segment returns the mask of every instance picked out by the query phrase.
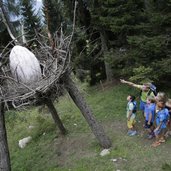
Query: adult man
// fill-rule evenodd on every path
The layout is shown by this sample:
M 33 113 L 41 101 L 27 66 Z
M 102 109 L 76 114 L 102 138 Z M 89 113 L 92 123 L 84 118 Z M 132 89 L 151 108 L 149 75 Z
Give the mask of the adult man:
M 123 80 L 125 79 L 120 79 L 121 83 L 124 83 L 136 88 L 140 89 L 141 90 L 140 97 L 140 109 L 143 113 L 144 115 L 145 104 L 146 106 L 146 100 L 148 96 L 155 97 L 155 95 L 153 91 L 152 92 L 150 88 L 151 84 L 152 83 L 144 83 L 143 85 L 139 85 L 128 81 Z

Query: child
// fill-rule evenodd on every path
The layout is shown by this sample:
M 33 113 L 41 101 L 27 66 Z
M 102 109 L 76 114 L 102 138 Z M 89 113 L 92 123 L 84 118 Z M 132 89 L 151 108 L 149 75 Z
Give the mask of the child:
M 121 83 L 124 83 L 136 88 L 140 89 L 141 90 L 140 99 L 140 109 L 142 112 L 144 116 L 144 111 L 146 102 L 147 96 L 151 96 L 155 97 L 155 96 L 154 92 L 150 91 L 150 86 L 153 84 L 149 83 L 145 83 L 142 85 L 135 84 L 131 82 L 123 80 L 124 79 L 120 79 Z
M 156 104 L 158 111 L 156 114 L 156 127 L 154 131 L 155 137 L 156 137 L 156 141 L 152 144 L 152 147 L 156 147 L 160 145 L 161 143 L 165 142 L 165 140 L 164 136 L 166 132 L 167 124 L 169 113 L 168 109 L 166 108 L 165 107 L 165 101 L 159 100 L 157 102 L 157 106 Z
M 158 92 L 156 96 L 155 97 L 156 103 L 159 102 L 163 102 L 165 104 L 167 101 L 167 97 L 165 93 L 163 92 Z M 156 113 L 161 109 L 157 106 L 159 105 L 156 105 Z
M 171 136 L 171 99 L 167 99 L 169 100 L 166 102 L 166 108 L 168 109 L 169 113 L 169 119 L 167 125 L 167 132 L 165 136 L 168 137 L 170 134 Z
M 150 139 L 154 137 L 153 128 L 154 130 L 153 123 L 154 125 L 155 115 L 155 110 L 156 106 L 154 97 L 148 96 L 146 101 L 147 105 L 146 103 L 144 113 L 145 121 L 144 128 L 147 130 L 148 134 L 148 138 Z
M 161 101 L 166 102 L 167 100 L 167 95 L 163 92 L 158 92 L 156 98 L 155 96 L 156 101 Z
M 128 135 L 133 136 L 134 134 L 135 136 L 137 132 L 136 132 L 135 128 L 135 124 L 136 120 L 135 122 L 136 110 L 136 105 L 135 96 L 129 95 L 128 94 L 127 101 L 128 101 L 127 106 L 127 121 L 128 131 Z

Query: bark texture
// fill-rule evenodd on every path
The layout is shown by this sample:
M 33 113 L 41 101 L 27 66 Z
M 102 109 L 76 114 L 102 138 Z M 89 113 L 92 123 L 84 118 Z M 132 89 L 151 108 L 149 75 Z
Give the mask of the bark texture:
M 0 102 L 0 171 L 11 171 L 10 158 L 8 146 L 7 137 L 5 124 L 4 111 L 4 103 Z

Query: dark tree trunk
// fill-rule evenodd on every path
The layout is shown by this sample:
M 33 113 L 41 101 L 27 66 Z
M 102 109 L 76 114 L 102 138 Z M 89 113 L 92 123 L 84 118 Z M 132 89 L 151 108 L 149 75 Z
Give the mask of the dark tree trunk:
M 49 12 L 50 4 L 48 3 L 52 3 L 50 1 L 46 0 L 45 0 L 43 4 L 44 4 L 44 12 L 47 25 L 47 32 L 50 44 L 52 48 L 52 52 L 54 50 L 55 46 L 55 42 L 54 42 L 52 34 L 54 34 L 52 32 L 52 28 L 51 28 L 53 24 L 52 19 L 50 15 L 50 10 Z
M 9 171 L 11 170 L 10 159 L 9 151 L 8 146 L 7 140 L 6 129 L 5 125 L 4 110 L 4 103 L 0 102 L 0 171 Z
M 46 99 L 45 102 L 45 103 L 47 106 L 52 116 L 52 117 L 57 125 L 60 131 L 64 136 L 67 132 L 61 120 L 58 115 L 57 111 L 54 106 L 52 101 L 50 99 Z
M 16 39 L 16 33 L 15 29 L 11 23 L 9 19 L 8 12 L 7 12 L 3 3 L 3 0 L 0 0 L 0 9 L 1 7 L 3 21 L 4 23 L 7 28 L 9 34 L 13 41 L 14 39 L 16 43 L 17 40 Z
M 101 48 L 104 55 L 105 57 L 106 52 L 108 52 L 107 42 L 106 33 L 104 31 L 100 31 L 101 44 L 102 48 Z M 113 73 L 110 65 L 104 58 L 105 69 L 107 80 L 108 81 L 112 81 L 113 77 Z
M 65 87 L 67 90 L 69 94 L 75 103 L 82 113 L 84 117 L 88 123 L 92 131 L 98 140 L 100 144 L 103 148 L 107 148 L 111 147 L 111 142 L 109 138 L 108 138 L 104 132 L 103 127 L 98 123 L 93 115 L 93 114 L 90 108 L 87 104 L 84 98 L 80 92 L 75 84 L 69 76 L 70 75 L 66 75 L 65 80 L 64 78 L 65 83 Z

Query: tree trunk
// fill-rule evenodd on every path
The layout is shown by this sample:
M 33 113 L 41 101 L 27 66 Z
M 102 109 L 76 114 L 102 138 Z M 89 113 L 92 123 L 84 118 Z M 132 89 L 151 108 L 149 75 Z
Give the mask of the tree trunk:
M 10 159 L 9 151 L 8 146 L 7 140 L 6 129 L 5 125 L 4 110 L 4 103 L 0 102 L 0 171 L 9 171 L 11 170 Z
M 14 28 L 9 19 L 8 13 L 5 8 L 3 4 L 3 0 L 0 0 L 0 9 L 1 7 L 3 21 L 5 25 L 7 28 L 9 34 L 13 41 L 14 39 L 15 41 L 16 43 L 17 41 L 16 36 L 16 32 Z
M 88 123 L 92 131 L 98 140 L 100 144 L 103 148 L 107 148 L 111 147 L 111 142 L 109 138 L 108 138 L 104 132 L 103 127 L 98 123 L 93 115 L 93 114 L 90 108 L 87 104 L 84 98 L 81 94 L 80 92 L 73 81 L 72 80 L 69 75 L 66 75 L 65 79 L 64 77 L 65 87 L 66 89 L 73 100 L 82 113 L 84 117 Z
M 46 99 L 45 102 L 45 103 L 47 106 L 52 116 L 52 117 L 57 125 L 60 131 L 64 136 L 67 132 L 61 120 L 58 115 L 57 111 L 54 106 L 52 101 L 50 99 Z
M 106 38 L 105 32 L 104 31 L 100 31 L 101 42 L 102 46 L 101 44 L 102 48 L 102 51 L 104 55 L 105 57 L 105 55 L 108 50 Z M 105 69 L 107 80 L 107 81 L 111 81 L 113 78 L 113 73 L 109 63 L 104 59 Z
M 105 70 L 107 79 L 107 81 L 112 81 L 113 77 L 113 73 L 109 63 L 106 61 L 104 61 L 105 66 Z
M 55 42 L 54 42 L 50 28 L 52 24 L 52 22 L 51 18 L 49 14 L 49 9 L 48 2 L 50 1 L 47 0 L 45 1 L 44 2 L 44 11 L 45 17 L 47 24 L 47 32 L 50 44 L 52 48 L 52 52 L 54 50 L 55 46 Z

